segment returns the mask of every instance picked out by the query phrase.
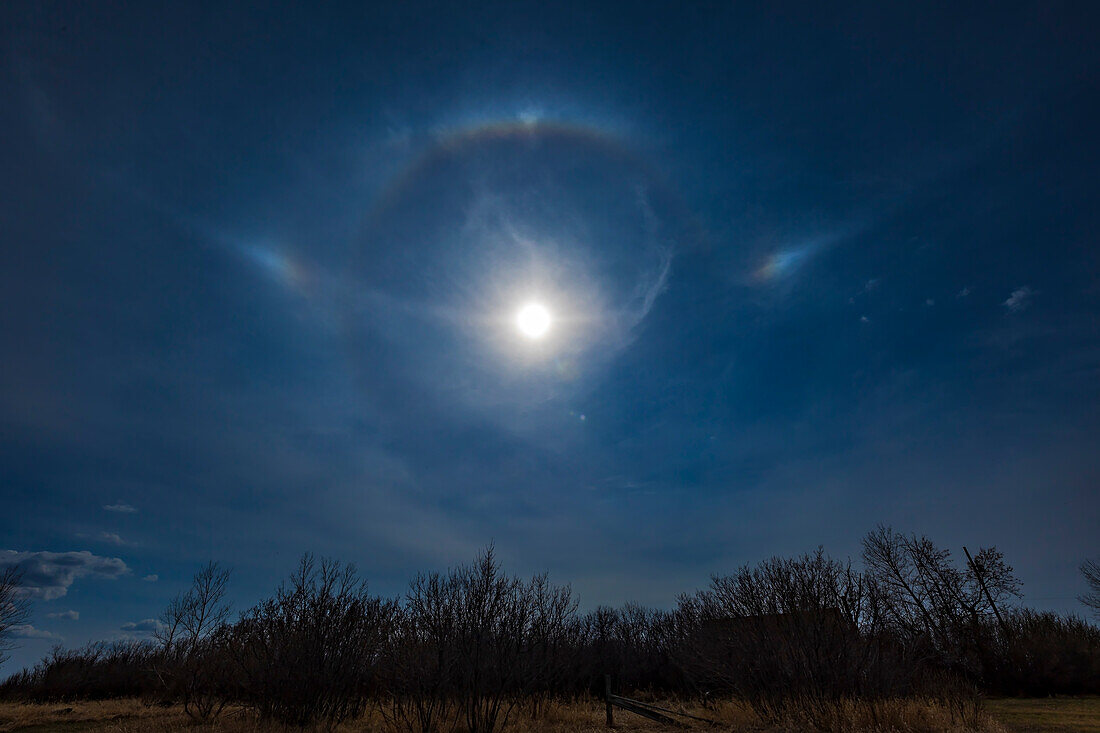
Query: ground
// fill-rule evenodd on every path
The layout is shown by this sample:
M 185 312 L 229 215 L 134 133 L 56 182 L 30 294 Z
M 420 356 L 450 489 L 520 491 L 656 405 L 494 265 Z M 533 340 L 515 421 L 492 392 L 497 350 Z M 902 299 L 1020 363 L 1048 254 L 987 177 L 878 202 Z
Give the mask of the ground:
M 996 699 L 987 702 L 987 710 L 1010 731 L 1016 732 L 1045 731 L 1084 733 L 1100 733 L 1100 697 L 1067 698 L 1062 697 L 1031 699 Z
M 216 724 L 199 726 L 190 723 L 179 708 L 147 707 L 137 700 L 115 700 L 111 701 L 40 704 L 0 703 L 0 731 L 24 731 L 68 733 L 78 731 L 111 731 L 119 733 L 223 731 L 227 733 L 249 733 L 271 729 L 236 711 L 229 711 Z M 986 710 L 990 716 L 983 726 L 983 730 L 1016 733 L 1035 731 L 1053 731 L 1063 733 L 1100 733 L 1100 697 L 1080 698 L 1000 699 L 987 701 Z M 597 701 L 555 707 L 550 714 L 537 721 L 521 714 L 511 729 L 517 733 L 544 731 L 551 733 L 595 733 L 605 731 L 603 703 Z M 708 711 L 688 710 L 723 721 L 722 729 L 734 731 L 766 731 L 748 710 L 733 702 Z M 616 711 L 617 729 L 625 731 L 654 731 L 667 729 L 622 711 Z M 339 729 L 347 732 L 377 730 L 379 720 L 373 715 Z M 696 724 L 702 729 L 708 729 L 704 724 Z

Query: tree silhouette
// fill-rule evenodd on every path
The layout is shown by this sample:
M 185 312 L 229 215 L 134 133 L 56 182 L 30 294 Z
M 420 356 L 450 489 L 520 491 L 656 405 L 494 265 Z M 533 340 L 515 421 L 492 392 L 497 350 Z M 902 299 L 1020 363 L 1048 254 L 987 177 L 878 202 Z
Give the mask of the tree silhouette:
M 16 566 L 10 566 L 0 571 L 0 665 L 7 661 L 10 652 L 14 647 L 12 636 L 16 628 L 26 623 L 29 617 L 30 606 L 28 597 L 24 595 L 20 589 L 22 578 L 22 570 Z
M 1100 561 L 1090 559 L 1081 564 L 1080 570 L 1085 577 L 1090 591 L 1078 597 L 1080 602 L 1090 608 L 1097 617 L 1100 617 Z

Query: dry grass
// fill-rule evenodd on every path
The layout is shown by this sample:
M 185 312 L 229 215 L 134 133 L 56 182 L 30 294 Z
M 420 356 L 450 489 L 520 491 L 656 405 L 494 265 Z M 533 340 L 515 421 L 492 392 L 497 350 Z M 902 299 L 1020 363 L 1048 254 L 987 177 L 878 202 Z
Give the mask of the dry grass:
M 971 721 L 973 727 L 967 727 L 936 703 L 906 700 L 888 701 L 873 708 L 856 702 L 839 705 L 832 723 L 836 731 L 983 731 L 990 733 L 1049 731 L 1100 733 L 1100 698 L 1062 698 L 1038 700 L 995 700 L 988 703 L 986 713 Z M 255 733 L 279 728 L 259 722 L 242 710 L 229 710 L 214 724 L 197 725 L 188 720 L 180 708 L 147 707 L 137 700 L 115 700 L 111 701 L 46 704 L 0 703 L 0 732 L 13 731 L 114 731 L 119 733 L 160 732 L 181 732 Z M 507 730 L 513 733 L 605 733 L 603 702 L 592 701 L 553 705 L 544 715 L 534 719 L 524 710 L 518 710 Z M 721 702 L 706 709 L 696 706 L 664 701 L 663 706 L 716 720 L 722 725 L 715 729 L 696 721 L 691 728 L 702 730 L 773 732 L 806 730 L 806 725 L 793 718 L 784 725 L 766 726 L 747 706 L 735 701 Z M 623 731 L 648 731 L 669 730 L 660 725 L 621 710 L 616 710 L 616 727 Z M 338 729 L 346 733 L 386 730 L 379 713 L 373 712 Z
M 181 713 L 175 710 L 160 708 L 147 708 L 138 701 L 130 699 L 104 701 L 39 704 L 27 704 L 8 702 L 0 703 L 0 731 L 43 731 L 118 730 L 117 725 L 123 725 L 148 723 L 153 724 L 161 720 L 177 720 Z
M 1014 733 L 1029 733 L 1033 731 L 1050 731 L 1058 733 L 1100 733 L 1100 697 L 1060 697 L 1029 699 L 996 699 L 987 701 L 987 708 L 992 715 Z

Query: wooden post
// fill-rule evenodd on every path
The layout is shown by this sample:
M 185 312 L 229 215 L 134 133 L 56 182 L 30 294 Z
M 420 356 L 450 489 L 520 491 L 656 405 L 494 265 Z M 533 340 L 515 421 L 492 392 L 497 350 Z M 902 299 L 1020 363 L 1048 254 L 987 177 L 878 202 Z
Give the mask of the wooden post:
M 606 713 L 606 724 L 608 728 L 614 727 L 613 708 L 611 700 L 611 675 L 607 674 L 605 676 L 605 691 Z

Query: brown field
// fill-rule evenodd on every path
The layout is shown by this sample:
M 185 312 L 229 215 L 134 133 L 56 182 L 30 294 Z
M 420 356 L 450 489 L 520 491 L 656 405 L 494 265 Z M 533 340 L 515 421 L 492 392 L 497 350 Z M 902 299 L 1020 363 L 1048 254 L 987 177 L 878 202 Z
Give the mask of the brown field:
M 996 699 L 987 701 L 986 706 L 987 711 L 1005 725 L 1006 730 L 1016 732 L 1045 731 L 1084 733 L 1100 733 L 1100 697 L 1082 697 L 1078 698 L 1055 697 L 1032 699 Z
M 179 708 L 147 707 L 137 700 L 114 700 L 110 701 L 42 704 L 0 703 L 0 731 L 68 732 L 73 731 L 116 731 L 120 733 L 222 731 L 229 733 L 249 733 L 280 728 L 261 724 L 243 711 L 229 710 L 214 724 L 197 725 L 189 721 Z M 1084 732 L 1100 733 L 1100 697 L 1083 698 L 1013 699 L 990 700 L 976 730 L 1010 733 L 1030 731 Z M 517 733 L 544 731 L 551 733 L 594 733 L 605 730 L 603 702 L 556 705 L 540 719 L 534 719 L 520 711 L 508 729 Z M 890 731 L 935 731 L 968 730 L 934 705 L 899 701 L 878 712 Z M 709 709 L 690 707 L 679 709 L 719 721 L 721 731 L 767 731 L 798 730 L 799 726 L 769 727 L 762 724 L 750 710 L 737 702 L 726 702 Z M 616 710 L 616 728 L 626 731 L 655 731 L 668 729 L 621 710 Z M 864 712 L 854 708 L 840 712 L 838 730 L 873 730 Z M 340 727 L 339 731 L 373 731 L 386 729 L 376 711 L 359 720 Z M 713 729 L 702 723 L 691 726 L 705 731 Z M 665 703 L 669 707 L 678 708 L 677 703 Z

